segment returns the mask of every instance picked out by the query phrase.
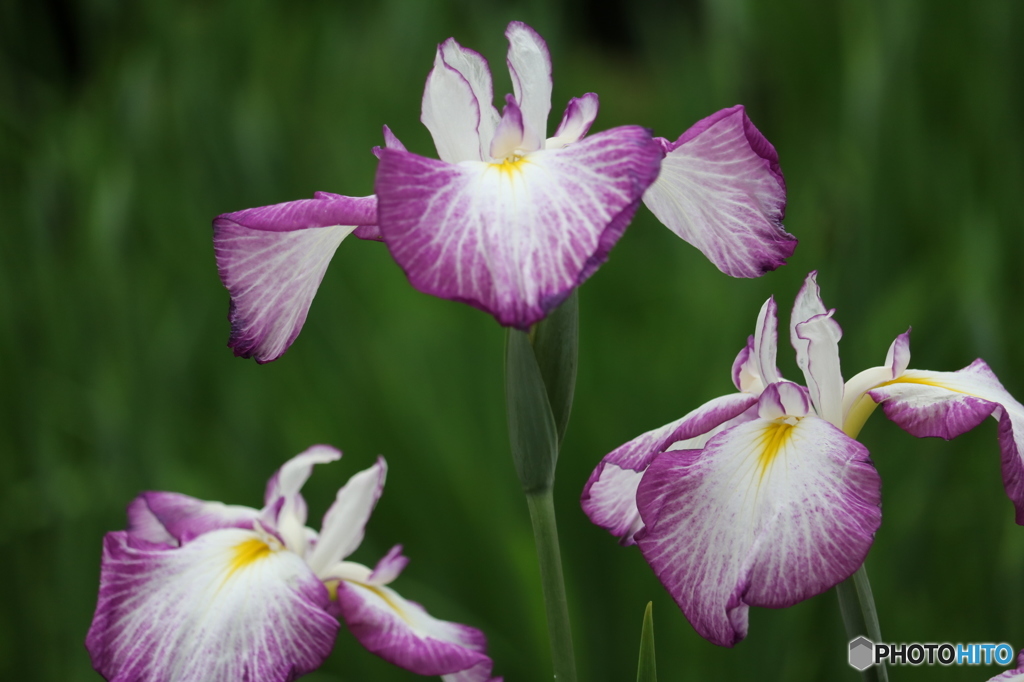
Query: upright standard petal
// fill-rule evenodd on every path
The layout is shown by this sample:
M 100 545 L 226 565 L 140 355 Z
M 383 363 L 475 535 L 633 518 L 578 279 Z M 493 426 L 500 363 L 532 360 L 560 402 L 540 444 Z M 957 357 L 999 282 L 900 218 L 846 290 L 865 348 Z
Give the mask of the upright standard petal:
M 109 682 L 205 682 L 209 680 L 265 680 L 269 682 L 288 682 L 319 667 L 332 648 L 339 625 L 326 611 L 328 591 L 296 554 L 274 548 L 254 531 L 223 529 L 207 533 L 178 548 L 158 548 L 133 541 L 126 532 L 109 533 L 105 538 L 99 599 L 86 642 L 94 666 Z
M 841 372 L 838 343 L 842 335 L 842 329 L 832 316 L 836 310 L 826 311 L 816 280 L 816 271 L 808 275 L 796 298 L 791 319 L 791 342 L 796 352 L 797 363 L 805 377 L 814 408 L 820 416 L 839 428 L 843 428 L 843 399 L 844 385 Z
M 428 76 L 422 101 L 421 122 L 429 129 L 440 159 L 452 163 L 468 160 L 481 160 L 481 140 L 479 133 L 481 108 L 472 86 L 465 76 L 445 62 L 444 55 L 446 43 L 438 46 L 434 66 Z M 449 40 L 457 46 L 453 39 Z
M 756 397 L 743 393 L 724 396 L 710 401 L 676 421 L 648 432 L 619 447 L 604 457 L 588 479 L 581 497 L 581 506 L 591 521 L 620 539 L 620 544 L 626 546 L 635 544 L 634 536 L 643 526 L 636 504 L 636 491 L 643 473 L 656 456 L 680 442 L 685 442 L 690 447 L 702 447 L 704 442 L 698 442 L 701 436 L 710 436 L 716 428 L 736 418 L 757 401 Z
M 365 526 L 382 493 L 388 467 L 383 457 L 379 457 L 373 466 L 356 474 L 338 491 L 335 501 L 325 514 L 317 544 L 307 560 L 312 570 L 319 575 L 326 569 L 354 552 L 361 543 L 365 534 Z
M 645 527 L 636 537 L 643 555 L 696 630 L 713 643 L 730 647 L 746 635 L 748 606 L 784 607 L 818 594 L 850 576 L 864 560 L 880 521 L 880 481 L 864 447 L 833 426 L 811 413 L 803 417 L 769 419 L 763 417 L 726 430 L 710 440 L 703 450 L 668 451 L 656 458 L 642 478 L 636 499 Z M 777 406 L 791 404 L 798 396 L 781 395 L 774 384 L 761 396 L 762 414 L 773 414 Z
M 661 151 L 644 128 L 629 126 L 602 132 L 562 150 L 541 150 L 504 163 L 464 163 L 453 165 L 393 150 L 383 150 L 376 178 L 381 233 L 392 254 L 417 289 L 444 298 L 465 302 L 493 314 L 501 324 L 524 329 L 542 318 L 599 267 L 632 218 L 643 192 L 657 175 Z
M 476 51 L 463 47 L 451 37 L 440 45 L 439 49 L 444 62 L 460 74 L 470 86 L 476 99 L 480 118 L 476 133 L 480 143 L 480 159 L 486 159 L 489 144 L 500 119 L 497 109 L 493 105 L 494 96 L 491 74 L 486 59 Z
M 221 280 L 231 295 L 229 318 L 232 327 L 229 345 L 236 355 L 265 363 L 280 357 L 297 337 L 330 260 L 343 239 L 359 226 L 376 224 L 377 201 L 374 196 L 355 198 L 319 192 L 314 198 L 249 209 L 219 216 L 213 222 L 215 255 Z
M 780 380 L 781 376 L 777 367 L 777 346 L 778 328 L 777 307 L 774 297 L 770 297 L 760 309 L 755 329 L 753 350 L 755 354 L 757 372 L 765 386 L 769 385 Z
M 519 21 L 513 21 L 508 26 L 505 34 L 509 44 L 507 61 L 512 78 L 514 94 L 523 115 L 523 119 L 531 149 L 540 149 L 546 137 L 546 127 L 551 105 L 552 73 L 550 54 L 546 43 L 534 29 Z
M 308 533 L 305 525 L 307 518 L 307 506 L 300 492 L 315 465 L 336 461 L 342 457 L 342 452 L 328 445 L 314 445 L 285 463 L 268 481 L 264 494 L 265 506 L 261 516 L 265 524 L 276 531 L 287 547 L 301 556 L 305 556 Z
M 967 367 L 955 372 L 939 372 L 920 370 L 908 370 L 868 392 L 871 398 L 882 405 L 886 415 L 903 429 L 918 437 L 935 436 L 949 440 L 977 426 L 989 415 L 997 419 L 1004 489 L 1016 508 L 1016 523 L 1024 526 L 1024 407 L 1005 389 L 985 362 L 979 359 Z
M 658 219 L 684 240 L 697 248 L 723 272 L 736 277 L 757 277 L 784 264 L 797 245 L 797 240 L 782 227 L 786 201 L 785 185 L 775 150 L 750 121 L 741 104 L 718 112 L 698 122 L 673 143 L 662 140 L 667 153 L 660 175 L 644 196 L 644 202 Z
M 599 99 L 596 93 L 587 93 L 581 97 L 571 99 L 565 111 L 561 122 L 554 136 L 545 141 L 545 149 L 557 149 L 577 142 L 585 136 L 596 118 L 599 107 Z

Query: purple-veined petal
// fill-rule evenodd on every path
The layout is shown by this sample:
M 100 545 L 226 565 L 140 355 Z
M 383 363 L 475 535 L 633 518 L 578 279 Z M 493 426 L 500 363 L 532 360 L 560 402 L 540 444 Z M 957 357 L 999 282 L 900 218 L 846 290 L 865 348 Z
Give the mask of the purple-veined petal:
M 900 427 L 918 437 L 936 436 L 949 440 L 975 427 L 990 415 L 997 420 L 1003 482 L 1007 494 L 1015 506 L 1017 523 L 1024 526 L 1024 407 L 1005 389 L 985 362 L 979 359 L 967 367 L 955 372 L 940 372 L 921 370 L 906 370 L 900 376 L 869 391 L 871 398 L 882 405 L 886 415 Z
M 469 670 L 491 661 L 486 655 L 486 639 L 482 632 L 471 627 L 434 618 L 420 605 L 405 599 L 388 586 L 369 583 L 370 570 L 357 564 L 346 562 L 336 565 L 327 577 L 335 596 L 330 608 L 346 622 L 351 632 L 365 648 L 389 662 L 421 675 L 446 675 Z
M 698 633 L 717 645 L 732 646 L 746 635 L 748 606 L 784 607 L 818 594 L 850 576 L 862 563 L 880 523 L 880 482 L 865 447 L 811 413 L 803 419 L 779 420 L 756 419 L 726 430 L 711 439 L 703 450 L 668 451 L 654 460 L 642 479 L 636 499 L 646 528 L 636 536 L 642 554 Z
M 414 287 L 426 293 L 471 304 L 494 315 L 501 324 L 526 329 L 548 313 L 598 268 L 633 216 L 643 191 L 657 174 L 660 149 L 645 130 L 631 125 L 596 134 L 564 149 L 533 152 L 516 161 L 499 164 L 477 163 L 448 164 L 408 153 L 385 150 L 378 168 L 376 181 L 381 231 L 393 256 L 406 273 Z
M 694 125 L 674 143 L 663 141 L 667 153 L 660 175 L 644 196 L 644 201 L 659 220 L 684 240 L 697 248 L 723 272 L 736 277 L 757 277 L 784 264 L 797 245 L 797 239 L 785 231 L 781 222 L 785 213 L 786 191 L 775 149 L 751 123 L 741 105 L 713 114 Z
M 512 21 L 508 26 L 505 34 L 509 44 L 507 61 L 512 79 L 514 95 L 522 112 L 528 148 L 532 150 L 541 148 L 546 137 L 546 127 L 551 105 L 552 73 L 550 54 L 546 43 L 534 29 L 519 21 Z
M 379 160 L 382 148 L 395 149 L 402 151 L 406 151 L 406 147 L 397 137 L 390 128 L 389 126 L 385 125 L 382 128 L 385 143 L 384 147 L 378 146 L 373 147 L 372 150 L 373 153 Z
M 643 472 L 657 455 L 677 443 L 684 442 L 690 447 L 700 447 L 704 444 L 695 440 L 710 435 L 718 427 L 737 417 L 758 400 L 753 396 L 741 393 L 724 396 L 710 401 L 676 421 L 648 432 L 619 447 L 604 457 L 588 479 L 581 496 L 581 506 L 592 522 L 620 538 L 620 544 L 626 546 L 634 544 L 634 535 L 643 525 L 636 507 L 636 490 Z
M 254 357 L 258 363 L 265 363 L 280 357 L 297 337 L 330 260 L 343 239 L 358 226 L 375 224 L 377 203 L 374 196 L 354 198 L 318 192 L 314 198 L 249 209 L 219 216 L 213 222 L 215 255 L 221 280 L 231 295 L 229 318 L 232 330 L 228 344 L 239 357 Z
M 164 543 L 176 546 L 185 543 L 202 534 L 222 528 L 241 528 L 251 530 L 255 521 L 259 518 L 260 511 L 245 506 L 227 505 L 217 502 L 209 502 L 178 493 L 153 491 L 140 494 L 128 505 L 129 535 L 152 543 Z
M 317 668 L 331 651 L 339 625 L 326 611 L 329 592 L 295 553 L 272 549 L 258 533 L 237 529 L 223 529 L 209 532 L 178 548 L 156 548 L 132 541 L 127 532 L 110 533 L 105 537 L 98 605 L 85 642 L 95 668 L 111 682 L 165 682 L 215 680 L 264 680 L 268 682 L 288 682 Z
M 521 112 L 513 97 L 509 94 L 506 99 L 506 104 L 502 118 L 495 132 L 489 148 L 490 157 L 496 159 L 504 159 L 513 155 L 516 151 L 524 149 L 524 127 Z
M 367 578 L 367 583 L 375 585 L 387 585 L 397 578 L 409 563 L 409 559 L 402 554 L 402 545 L 399 544 L 394 546 L 377 564 Z
M 441 676 L 442 682 L 503 682 L 503 678 L 499 677 L 495 678 L 491 677 L 493 662 L 489 659 L 461 672 Z
M 842 328 L 832 317 L 834 309 L 826 311 L 816 279 L 816 272 L 810 272 L 796 298 L 791 318 L 790 335 L 792 344 L 796 352 L 797 363 L 804 375 L 813 405 L 820 416 L 839 428 L 843 426 L 843 399 L 844 385 L 841 372 L 838 343 L 842 335 Z
M 317 543 L 308 559 L 311 569 L 318 575 L 356 550 L 362 541 L 365 533 L 365 526 L 382 492 L 388 468 L 383 457 L 379 457 L 373 466 L 352 476 L 338 492 L 335 501 L 325 514 Z
M 992 677 L 988 682 L 1024 682 L 1024 649 L 1022 649 L 1018 655 L 1017 662 L 1017 668 Z
M 778 336 L 777 305 L 771 296 L 760 309 L 755 331 L 753 348 L 756 355 L 756 368 L 761 380 L 765 386 L 780 380 L 781 376 L 777 367 L 777 342 Z
M 287 547 L 300 556 L 305 556 L 308 537 L 305 525 L 307 518 L 307 507 L 300 491 L 310 475 L 314 465 L 336 461 L 342 457 L 342 452 L 328 445 L 314 445 L 289 460 L 268 480 L 264 498 L 265 506 L 261 514 L 261 520 L 266 527 L 274 529 L 284 541 Z
M 599 108 L 599 99 L 596 93 L 588 93 L 579 98 L 572 98 L 565 111 L 561 122 L 554 136 L 545 141 L 545 149 L 556 149 L 577 142 L 585 136 L 596 118 Z
M 475 51 L 461 46 L 451 37 L 439 46 L 445 64 L 457 71 L 468 83 L 476 99 L 480 116 L 477 134 L 480 146 L 480 159 L 486 159 L 491 139 L 498 124 L 500 117 L 493 103 L 494 98 L 491 74 L 486 59 Z
M 428 76 L 422 101 L 421 122 L 429 129 L 439 156 L 442 160 L 451 163 L 468 160 L 481 160 L 480 115 L 480 105 L 469 81 L 457 70 L 445 62 L 443 55 L 445 48 L 443 44 L 438 46 L 434 66 Z M 453 39 L 448 39 L 457 46 Z

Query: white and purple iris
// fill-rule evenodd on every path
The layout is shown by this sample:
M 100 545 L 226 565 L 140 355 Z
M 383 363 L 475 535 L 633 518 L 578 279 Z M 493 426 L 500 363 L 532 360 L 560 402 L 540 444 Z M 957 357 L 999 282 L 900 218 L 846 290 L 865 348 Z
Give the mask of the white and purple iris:
M 355 198 L 319 192 L 313 198 L 224 214 L 214 220 L 214 244 L 220 275 L 231 296 L 231 346 L 236 354 L 268 363 L 284 353 L 297 336 L 331 257 L 345 236 L 383 240 L 416 289 L 444 298 L 465 302 L 492 314 L 501 324 L 526 330 L 555 307 L 602 264 L 643 200 L 661 221 L 731 276 L 756 277 L 783 264 L 797 243 L 783 228 L 785 186 L 775 150 L 750 121 L 741 105 L 722 110 L 700 121 L 672 143 L 638 126 L 623 126 L 585 137 L 598 112 L 598 97 L 593 92 L 571 100 L 553 137 L 546 137 L 552 87 L 550 54 L 544 40 L 525 23 L 511 22 L 506 32 L 513 94 L 506 96 L 502 114 L 494 107 L 491 75 L 485 58 L 450 39 L 440 44 L 423 96 L 421 119 L 432 135 L 440 161 L 410 153 L 386 126 L 385 147 L 374 150 L 380 159 L 373 196 Z
M 493 679 L 484 634 L 474 628 L 433 618 L 420 605 L 406 600 L 388 586 L 409 563 L 396 545 L 373 569 L 345 560 L 362 542 L 365 525 L 383 489 L 386 472 L 384 459 L 349 479 L 324 517 L 320 534 L 305 526 L 307 509 L 300 491 L 314 465 L 338 460 L 342 454 L 331 446 L 313 446 L 284 464 L 268 482 L 263 510 L 208 502 L 177 493 L 151 492 L 141 494 L 128 507 L 129 529 L 108 533 L 104 541 L 98 604 L 86 641 L 94 668 L 111 682 L 205 682 L 209 680 L 290 681 L 319 667 L 333 648 L 341 617 L 364 647 L 388 661 L 422 675 L 441 675 L 448 682 L 486 682 Z
M 592 521 L 618 537 L 623 545 L 635 544 L 698 633 L 715 644 L 731 646 L 747 635 L 748 606 L 786 607 L 822 592 L 851 576 L 864 561 L 881 520 L 879 477 L 864 446 L 854 439 L 875 406 L 881 404 L 887 416 L 912 435 L 951 438 L 975 427 L 990 415 L 997 420 L 1005 490 L 1016 507 L 1017 523 L 1024 523 L 1024 407 L 1007 392 L 982 359 L 957 372 L 910 370 L 909 330 L 892 343 L 884 365 L 865 370 L 843 384 L 838 349 L 841 330 L 820 298 L 815 273 L 811 273 L 798 294 L 791 317 L 790 336 L 807 388 L 783 379 L 776 367 L 777 332 L 776 303 L 770 298 L 762 307 L 755 332 L 733 364 L 733 381 L 739 392 L 714 399 L 678 420 L 634 439 L 603 457 L 581 494 L 583 508 Z

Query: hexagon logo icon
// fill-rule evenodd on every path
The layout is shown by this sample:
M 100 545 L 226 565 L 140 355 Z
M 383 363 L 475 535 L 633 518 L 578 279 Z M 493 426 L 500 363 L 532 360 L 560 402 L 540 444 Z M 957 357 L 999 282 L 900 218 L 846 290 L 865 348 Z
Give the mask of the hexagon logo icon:
M 874 643 L 861 635 L 849 643 L 849 665 L 859 671 L 863 671 L 874 664 Z

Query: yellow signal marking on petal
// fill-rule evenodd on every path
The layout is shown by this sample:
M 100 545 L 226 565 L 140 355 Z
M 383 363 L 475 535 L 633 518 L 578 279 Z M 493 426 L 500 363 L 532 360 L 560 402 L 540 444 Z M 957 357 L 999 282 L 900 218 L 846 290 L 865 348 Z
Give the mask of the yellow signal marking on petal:
M 764 431 L 758 443 L 760 450 L 758 457 L 758 462 L 760 469 L 760 476 L 762 480 L 767 470 L 791 435 L 794 425 L 781 421 L 776 421 L 769 425 Z
M 260 539 L 253 538 L 236 545 L 233 549 L 234 554 L 229 565 L 227 578 L 229 578 L 237 571 L 251 565 L 257 561 L 270 555 L 273 550 L 267 543 Z
M 398 614 L 400 618 L 412 627 L 413 623 L 403 610 L 397 605 L 385 591 L 376 586 L 353 580 L 345 580 L 352 584 L 368 590 L 383 600 L 391 610 Z M 340 580 L 329 580 L 324 583 L 328 590 L 329 596 L 331 601 L 337 601 L 338 595 L 337 591 Z
M 875 388 L 879 388 L 896 384 L 915 384 L 938 388 L 960 394 L 986 400 L 986 399 L 969 392 L 948 386 L 944 384 L 934 381 L 928 379 L 912 377 L 900 377 L 880 384 Z
M 514 156 L 510 158 L 505 158 L 502 162 L 489 164 L 490 168 L 497 169 L 502 175 L 506 175 L 512 179 L 517 173 L 521 173 L 524 165 L 530 163 L 523 157 Z

